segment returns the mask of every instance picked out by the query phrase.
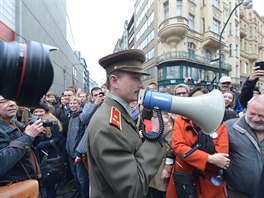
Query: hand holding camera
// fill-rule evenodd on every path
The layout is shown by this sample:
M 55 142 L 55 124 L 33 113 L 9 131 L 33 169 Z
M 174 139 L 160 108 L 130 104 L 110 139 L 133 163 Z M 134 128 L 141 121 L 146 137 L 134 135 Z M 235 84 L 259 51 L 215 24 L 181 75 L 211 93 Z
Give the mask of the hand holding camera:
M 104 102 L 105 96 L 104 97 L 104 92 L 101 92 L 97 95 L 99 96 L 95 99 L 94 103 L 99 106 L 100 105 Z
M 38 119 L 37 121 L 33 123 L 28 125 L 25 129 L 25 134 L 26 134 L 34 138 L 40 134 L 43 133 L 45 133 L 46 130 L 45 127 L 44 127 L 42 122 L 41 119 Z

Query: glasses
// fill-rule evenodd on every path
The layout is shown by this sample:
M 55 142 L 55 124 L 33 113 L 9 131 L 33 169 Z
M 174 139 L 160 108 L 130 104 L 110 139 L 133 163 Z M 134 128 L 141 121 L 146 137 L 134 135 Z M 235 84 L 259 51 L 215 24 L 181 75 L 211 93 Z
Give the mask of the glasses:
M 232 84 L 229 82 L 224 82 L 220 84 L 224 84 L 223 85 L 225 84 L 228 85 Z
M 189 93 L 187 92 L 179 92 L 174 95 L 178 96 L 187 95 Z

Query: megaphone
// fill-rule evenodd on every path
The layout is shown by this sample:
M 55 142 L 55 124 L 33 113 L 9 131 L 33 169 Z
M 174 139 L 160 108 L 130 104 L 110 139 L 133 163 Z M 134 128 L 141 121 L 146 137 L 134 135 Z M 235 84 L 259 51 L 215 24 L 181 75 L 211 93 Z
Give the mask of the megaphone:
M 168 112 L 175 113 L 179 114 L 188 118 L 195 122 L 202 130 L 206 134 L 210 134 L 214 133 L 221 123 L 222 122 L 225 110 L 225 105 L 224 100 L 222 94 L 219 90 L 214 90 L 207 94 L 201 96 L 193 97 L 180 97 L 154 91 L 146 90 L 141 89 L 139 93 L 138 99 L 138 103 L 142 105 L 147 109 L 153 109 L 158 107 L 160 110 Z

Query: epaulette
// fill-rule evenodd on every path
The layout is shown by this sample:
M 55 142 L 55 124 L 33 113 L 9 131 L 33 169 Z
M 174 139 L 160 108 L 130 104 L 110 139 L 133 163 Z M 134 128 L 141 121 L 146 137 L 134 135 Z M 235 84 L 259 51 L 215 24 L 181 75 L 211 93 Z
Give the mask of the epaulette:
M 111 109 L 111 111 L 109 123 L 115 126 L 119 129 L 122 130 L 121 119 L 121 113 L 117 108 L 112 106 Z

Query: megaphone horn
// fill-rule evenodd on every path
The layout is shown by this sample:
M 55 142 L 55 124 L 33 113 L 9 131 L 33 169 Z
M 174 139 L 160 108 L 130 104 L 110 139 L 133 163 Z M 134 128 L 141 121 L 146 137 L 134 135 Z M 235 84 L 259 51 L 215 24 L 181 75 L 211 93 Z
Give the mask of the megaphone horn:
M 188 118 L 195 122 L 202 130 L 205 134 L 209 134 L 214 133 L 219 126 L 222 122 L 225 110 L 225 105 L 224 100 L 222 94 L 219 90 L 214 90 L 207 94 L 201 96 L 193 97 L 182 97 L 174 96 L 167 94 L 153 91 L 141 89 L 139 93 L 138 103 L 142 105 L 148 109 L 153 109 L 157 107 L 163 111 L 179 114 Z

